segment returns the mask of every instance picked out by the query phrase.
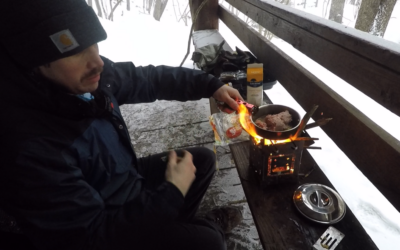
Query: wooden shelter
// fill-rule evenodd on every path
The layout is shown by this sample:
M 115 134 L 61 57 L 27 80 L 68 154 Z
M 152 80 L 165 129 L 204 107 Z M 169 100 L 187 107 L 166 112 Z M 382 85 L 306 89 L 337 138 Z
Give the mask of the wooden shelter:
M 399 212 L 400 210 L 400 184 L 398 180 L 400 175 L 400 142 L 355 107 L 350 102 L 339 95 L 297 62 L 224 7 L 218 4 L 218 0 L 205 0 L 206 2 L 198 15 L 193 30 L 218 29 L 218 20 L 223 21 L 232 31 L 264 65 L 265 70 L 276 78 L 306 111 L 317 103 L 326 117 L 335 117 L 330 125 L 321 127 L 324 131 L 359 169 L 378 189 Z M 297 49 L 371 98 L 398 116 L 400 116 L 400 52 L 398 48 L 394 48 L 391 43 L 356 30 L 349 30 L 340 24 L 303 14 L 299 11 L 271 0 L 225 0 L 231 5 L 282 39 L 291 44 Z M 299 249 L 289 244 L 292 240 L 284 239 L 275 232 L 273 227 L 282 222 L 274 218 L 266 218 L 262 211 L 271 211 L 264 207 L 273 204 L 266 202 L 261 202 L 254 196 L 263 194 L 250 184 L 243 181 L 247 177 L 248 157 L 246 145 L 236 145 L 231 147 L 242 182 L 264 249 Z M 204 0 L 190 0 L 191 11 L 193 18 Z M 375 249 L 372 243 L 364 248 L 353 248 L 344 245 L 342 249 Z M 328 182 L 322 173 L 317 181 Z M 357 220 L 352 216 L 353 222 L 346 222 L 348 227 Z M 363 227 L 357 227 L 357 233 L 361 232 Z M 286 229 L 287 234 L 297 234 Z M 313 225 L 305 230 L 313 231 Z M 272 199 L 273 195 L 269 194 L 267 199 Z M 318 113 L 312 117 L 317 120 Z M 364 234 L 361 238 L 368 239 Z

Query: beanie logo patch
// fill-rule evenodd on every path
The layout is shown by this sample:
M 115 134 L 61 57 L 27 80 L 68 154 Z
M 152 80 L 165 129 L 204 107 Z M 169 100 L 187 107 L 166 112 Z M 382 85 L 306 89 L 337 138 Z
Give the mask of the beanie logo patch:
M 70 51 L 78 47 L 79 45 L 74 37 L 71 32 L 67 29 L 56 33 L 50 36 L 51 39 L 60 52 L 63 53 Z

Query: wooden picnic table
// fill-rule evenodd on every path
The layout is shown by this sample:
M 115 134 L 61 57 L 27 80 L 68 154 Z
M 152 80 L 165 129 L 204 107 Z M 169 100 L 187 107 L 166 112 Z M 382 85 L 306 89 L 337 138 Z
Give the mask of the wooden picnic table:
M 316 183 L 325 185 L 334 189 L 332 185 L 313 159 L 307 150 L 303 150 L 300 173 L 309 173 L 312 168 L 314 170 L 306 177 L 299 177 L 299 183 L 283 184 L 272 186 L 262 189 L 255 178 L 255 174 L 251 170 L 249 164 L 249 151 L 250 140 L 229 145 L 253 218 L 264 250 L 286 250 L 311 249 L 314 244 L 323 233 L 328 229 L 329 225 L 322 224 L 309 220 L 300 213 L 295 206 L 292 199 L 295 190 L 301 185 L 307 183 Z M 339 222 L 332 226 L 342 232 L 345 236 L 336 248 L 338 250 L 378 249 L 374 243 L 348 207 L 347 207 L 345 217 Z M 210 106 L 212 114 L 219 111 L 214 100 L 210 99 Z M 264 96 L 265 103 L 271 103 L 268 97 Z

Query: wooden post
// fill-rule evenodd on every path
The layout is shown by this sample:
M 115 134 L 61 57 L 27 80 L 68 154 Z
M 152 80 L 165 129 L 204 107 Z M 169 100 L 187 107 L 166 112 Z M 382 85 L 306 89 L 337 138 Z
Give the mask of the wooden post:
M 204 1 L 208 1 L 202 8 L 199 13 L 193 30 L 195 31 L 199 30 L 216 29 L 218 30 L 218 20 L 219 22 L 218 13 L 218 0 L 189 0 L 192 19 L 193 22 L 196 14 L 197 10 L 202 3 Z

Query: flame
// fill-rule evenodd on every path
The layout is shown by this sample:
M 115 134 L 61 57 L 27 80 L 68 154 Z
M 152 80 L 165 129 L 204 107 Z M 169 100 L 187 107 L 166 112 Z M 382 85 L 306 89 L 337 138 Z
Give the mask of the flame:
M 249 111 L 248 110 L 244 104 L 240 104 L 237 111 L 239 118 L 240 123 L 243 129 L 254 138 L 255 141 L 258 145 L 263 139 L 264 141 L 264 145 L 268 145 L 267 146 L 275 144 L 287 143 L 295 140 L 296 138 L 294 137 L 283 140 L 273 140 L 265 139 L 257 134 L 256 132 L 255 125 L 251 122 L 250 115 Z
M 239 116 L 239 120 L 242 127 L 242 128 L 254 138 L 257 144 L 259 144 L 263 138 L 261 136 L 257 135 L 256 130 L 254 125 L 251 121 L 250 118 L 250 114 L 248 110 L 244 104 L 240 104 L 237 111 Z

